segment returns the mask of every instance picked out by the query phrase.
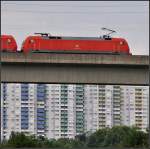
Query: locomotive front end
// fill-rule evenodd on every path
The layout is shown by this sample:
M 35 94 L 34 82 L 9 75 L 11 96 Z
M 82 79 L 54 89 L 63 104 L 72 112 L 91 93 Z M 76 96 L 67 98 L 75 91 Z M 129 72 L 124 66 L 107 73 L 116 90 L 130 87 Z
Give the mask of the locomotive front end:
M 11 35 L 1 35 L 1 39 L 0 37 L 1 42 L 1 46 L 0 50 L 2 51 L 9 52 L 17 52 L 17 44 L 15 38 Z
M 38 43 L 37 39 L 38 41 L 38 37 L 34 36 L 28 36 L 23 42 L 22 44 L 21 51 L 25 53 L 27 53 L 37 50 L 38 48 L 37 47 Z

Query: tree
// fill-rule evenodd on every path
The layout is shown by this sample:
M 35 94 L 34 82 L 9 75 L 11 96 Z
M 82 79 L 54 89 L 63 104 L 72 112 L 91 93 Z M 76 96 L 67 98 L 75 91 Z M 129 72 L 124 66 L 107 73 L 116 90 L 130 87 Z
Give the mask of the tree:
M 53 139 L 50 140 L 45 137 L 41 136 L 37 137 L 33 135 L 28 136 L 23 133 L 16 133 L 12 132 L 8 141 L 6 140 L 2 142 L 0 147 L 18 148 L 21 147 L 32 147 L 51 148 L 56 148 L 69 149 L 85 147 L 85 148 L 90 147 L 98 147 L 96 148 L 103 147 L 137 147 L 139 148 L 148 147 L 148 137 L 149 137 L 147 132 L 143 132 L 139 130 L 139 129 L 135 127 L 119 126 L 115 126 L 111 128 L 108 128 L 100 129 L 88 136 L 84 135 L 86 134 L 76 136 L 76 138 L 74 139 L 65 138 L 61 138 L 57 140 Z

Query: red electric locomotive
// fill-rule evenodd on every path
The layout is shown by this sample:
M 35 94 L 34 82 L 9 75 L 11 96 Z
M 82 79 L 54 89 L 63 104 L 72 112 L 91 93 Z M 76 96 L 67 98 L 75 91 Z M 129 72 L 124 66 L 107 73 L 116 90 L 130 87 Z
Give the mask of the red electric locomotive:
M 128 44 L 125 39 L 119 38 L 111 38 L 107 36 L 106 38 L 106 36 L 102 38 L 90 37 L 66 37 L 54 36 L 50 36 L 47 34 L 42 34 L 42 36 L 30 36 L 26 38 L 22 45 L 22 46 L 21 50 L 25 53 L 27 53 L 31 51 L 34 52 L 56 52 L 79 53 L 98 53 L 117 54 L 130 54 L 130 52 Z
M 13 52 L 17 52 L 17 44 L 15 38 L 11 35 L 1 35 L 0 40 L 1 42 L 0 51 Z

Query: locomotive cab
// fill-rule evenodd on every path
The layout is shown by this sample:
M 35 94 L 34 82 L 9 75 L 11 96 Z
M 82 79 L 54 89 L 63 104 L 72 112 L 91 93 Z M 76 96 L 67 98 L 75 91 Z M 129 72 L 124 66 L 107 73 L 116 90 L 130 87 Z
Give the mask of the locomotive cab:
M 37 48 L 39 37 L 37 36 L 30 36 L 28 37 L 23 41 L 21 49 L 22 52 L 27 53 L 30 51 L 35 50 L 40 50 Z
M 130 50 L 128 44 L 126 40 L 122 38 L 114 38 L 115 43 L 116 42 L 115 47 L 115 53 L 120 54 L 128 54 L 129 55 L 130 54 Z M 115 40 L 116 40 L 116 41 L 115 41 Z
M 1 43 L 1 46 L 0 51 L 9 52 L 17 52 L 17 44 L 15 38 L 11 35 L 1 35 L 0 39 Z

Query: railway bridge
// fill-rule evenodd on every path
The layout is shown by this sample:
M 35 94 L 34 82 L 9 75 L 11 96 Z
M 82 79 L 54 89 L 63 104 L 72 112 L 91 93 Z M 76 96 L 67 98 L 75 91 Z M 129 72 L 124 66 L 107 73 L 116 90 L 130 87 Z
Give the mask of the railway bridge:
M 116 84 L 121 85 L 149 85 L 149 56 L 135 55 L 111 55 L 89 54 L 72 54 L 40 53 L 32 53 L 25 55 L 22 53 L 1 53 L 1 82 L 14 83 L 20 83 L 24 82 L 33 83 L 56 83 L 79 84 L 103 84 L 108 85 L 106 84 L 112 85 Z

